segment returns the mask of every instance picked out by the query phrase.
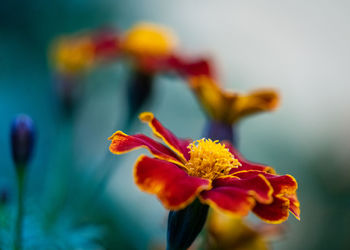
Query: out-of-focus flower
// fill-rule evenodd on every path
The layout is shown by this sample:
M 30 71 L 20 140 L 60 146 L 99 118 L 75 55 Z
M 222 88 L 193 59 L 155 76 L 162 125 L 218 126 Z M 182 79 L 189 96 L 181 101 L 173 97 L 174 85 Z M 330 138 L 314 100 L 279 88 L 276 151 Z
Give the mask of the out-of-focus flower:
M 146 112 L 140 115 L 141 120 L 148 123 L 154 134 L 164 142 L 168 147 L 142 134 L 127 135 L 120 131 L 116 132 L 108 139 L 112 140 L 110 151 L 115 154 L 122 154 L 141 147 L 147 148 L 153 154 L 154 158 L 143 155 L 137 160 L 134 170 L 135 182 L 141 190 L 156 195 L 167 209 L 179 211 L 180 215 L 176 215 L 177 219 L 185 217 L 189 214 L 193 217 L 194 213 L 190 213 L 185 209 L 189 207 L 206 219 L 207 212 L 200 204 L 209 205 L 227 214 L 237 216 L 246 216 L 251 210 L 262 219 L 271 223 L 280 223 L 288 219 L 289 209 L 298 216 L 296 193 L 297 183 L 293 177 L 289 175 L 280 176 L 273 173 L 272 168 L 246 161 L 232 146 L 207 139 L 203 139 L 192 142 L 188 140 L 179 139 L 168 130 L 150 113 Z M 168 219 L 176 227 L 173 231 L 180 232 L 178 222 Z M 180 247 L 188 247 L 197 235 L 192 239 Z M 169 234 L 169 226 L 168 225 L 168 244 L 170 239 Z M 171 241 L 176 245 L 176 240 Z M 204 225 L 203 220 L 199 224 Z
M 90 32 L 86 32 L 82 34 L 78 34 L 71 36 L 66 36 L 55 40 L 51 49 L 51 57 L 55 70 L 64 74 L 75 74 L 83 72 L 89 69 L 94 65 L 98 65 L 98 63 L 118 58 L 122 56 L 129 58 L 133 61 L 137 70 L 148 71 L 156 71 L 155 65 L 164 68 L 162 64 L 167 64 L 168 68 L 170 60 L 168 59 L 173 56 L 177 41 L 175 35 L 167 28 L 157 25 L 149 23 L 139 23 L 122 34 L 111 29 L 102 29 Z
M 212 77 L 205 75 L 199 75 L 201 76 L 191 77 L 189 80 L 190 85 L 199 100 L 199 101 L 211 119 L 224 124 L 232 125 L 242 118 L 247 116 L 253 114 L 265 111 L 270 111 L 276 109 L 279 103 L 279 95 L 275 90 L 267 89 L 256 90 L 244 95 L 239 93 L 226 91 L 221 88 Z
M 193 58 L 190 56 L 185 56 L 176 51 L 177 39 L 173 32 L 167 28 L 159 25 L 143 22 L 134 26 L 122 34 L 110 28 L 106 28 L 97 30 L 59 38 L 54 42 L 50 52 L 52 64 L 56 72 L 55 77 L 56 84 L 63 101 L 64 106 L 70 111 L 76 100 L 79 95 L 77 94 L 79 90 L 76 83 L 84 73 L 103 63 L 119 60 L 129 61 L 131 68 L 127 91 L 128 101 L 128 115 L 126 124 L 129 125 L 149 100 L 152 94 L 154 76 L 159 73 L 166 73 L 171 72 L 186 78 L 194 76 L 203 75 L 213 76 L 213 71 L 208 59 L 201 58 Z
M 29 116 L 25 115 L 18 115 L 12 122 L 11 130 L 11 134 L 12 156 L 17 168 L 21 168 L 27 164 L 31 158 L 34 145 L 35 135 L 35 131 L 34 124 L 32 120 Z
M 112 29 L 105 28 L 90 32 L 86 32 L 69 36 L 63 36 L 56 39 L 50 49 L 50 58 L 54 68 L 59 74 L 70 75 L 74 75 L 83 73 L 102 62 L 104 62 L 116 58 L 120 52 L 120 36 L 118 32 Z
M 192 58 L 192 56 L 185 56 L 176 50 L 178 40 L 174 33 L 168 28 L 160 25 L 145 22 L 141 22 L 132 27 L 124 33 L 118 32 L 110 28 L 106 28 L 74 35 L 61 37 L 54 41 L 50 54 L 53 65 L 57 72 L 67 74 L 75 74 L 83 72 L 102 62 L 120 59 L 121 57 L 131 59 L 135 70 L 153 74 L 165 71 L 174 71 L 185 77 L 201 75 L 212 75 L 212 68 L 208 60 L 203 58 Z
M 281 225 L 268 225 L 270 224 L 253 225 L 247 224 L 242 218 L 236 217 L 230 217 L 213 210 L 208 217 L 206 240 L 203 244 L 205 244 L 205 249 L 210 250 L 265 250 L 269 249 L 269 241 L 279 236 L 283 233 L 283 229 Z

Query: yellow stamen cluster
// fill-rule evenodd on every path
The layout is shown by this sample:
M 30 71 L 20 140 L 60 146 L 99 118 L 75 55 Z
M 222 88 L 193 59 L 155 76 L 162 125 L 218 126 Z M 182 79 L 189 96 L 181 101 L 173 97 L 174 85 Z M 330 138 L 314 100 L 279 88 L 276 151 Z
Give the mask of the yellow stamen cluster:
M 221 176 L 228 175 L 231 169 L 239 167 L 241 165 L 238 160 L 234 158 L 234 157 L 225 146 L 217 141 L 213 141 L 209 139 L 203 139 L 195 141 L 188 146 L 190 155 L 190 160 L 186 164 L 186 168 L 189 175 L 203 178 L 213 180 Z

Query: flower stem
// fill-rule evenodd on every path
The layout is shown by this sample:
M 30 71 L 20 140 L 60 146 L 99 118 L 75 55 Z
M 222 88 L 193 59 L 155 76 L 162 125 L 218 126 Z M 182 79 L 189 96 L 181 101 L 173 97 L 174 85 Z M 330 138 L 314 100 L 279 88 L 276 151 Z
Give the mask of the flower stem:
M 14 246 L 13 250 L 21 250 L 22 248 L 22 233 L 23 225 L 24 197 L 24 175 L 25 177 L 24 171 L 25 167 L 17 167 L 17 175 L 18 195 L 17 214 L 15 228 Z
M 235 127 L 231 124 L 227 124 L 223 123 L 213 120 L 208 120 L 204 132 L 204 136 L 213 140 L 220 140 L 218 141 L 226 140 L 230 142 L 235 146 L 237 143 L 237 135 L 235 132 Z

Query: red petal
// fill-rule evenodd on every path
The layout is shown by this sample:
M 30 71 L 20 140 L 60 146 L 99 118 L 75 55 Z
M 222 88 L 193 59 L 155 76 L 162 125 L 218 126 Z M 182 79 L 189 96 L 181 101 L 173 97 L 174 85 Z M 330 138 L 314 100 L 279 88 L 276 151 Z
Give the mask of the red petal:
M 174 210 L 182 209 L 192 202 L 201 191 L 210 189 L 211 185 L 210 181 L 205 179 L 189 176 L 186 172 L 175 165 L 166 161 L 156 159 L 145 156 L 141 156 L 138 160 L 135 166 L 134 171 L 135 182 L 141 190 L 156 195 L 162 203 L 167 209 Z
M 173 66 L 171 61 L 172 57 L 170 56 L 145 56 L 143 57 L 134 58 L 138 60 L 137 61 L 138 67 L 143 71 L 153 74 L 164 71 L 170 71 L 174 69 L 175 65 Z
M 231 177 L 220 178 L 216 179 L 213 183 L 213 188 L 226 186 L 227 187 L 233 187 L 246 191 L 255 198 L 258 202 L 262 203 L 267 204 L 271 203 L 273 201 L 272 192 L 273 194 L 273 189 L 271 185 L 266 179 L 263 175 L 259 174 L 246 179 L 233 178 Z
M 184 161 L 189 160 L 190 156 L 189 155 L 189 150 L 187 147 L 189 143 L 189 141 L 187 140 L 183 140 L 178 138 L 171 132 L 167 129 L 156 119 L 152 113 L 148 112 L 143 112 L 145 113 L 140 114 L 140 118 L 143 122 L 147 122 L 155 135 L 163 140 L 173 151 L 177 153 L 179 157 L 183 159 Z
M 103 60 L 115 58 L 119 53 L 120 47 L 119 45 L 120 41 L 120 37 L 118 33 L 114 30 L 109 28 L 105 28 L 96 32 L 96 34 L 93 34 L 93 40 L 95 47 L 95 53 L 98 58 Z
M 254 170 L 263 171 L 269 173 L 275 173 L 275 171 L 272 167 L 257 163 L 251 162 L 246 159 L 239 153 L 237 149 L 233 147 L 234 146 L 227 142 L 224 142 L 225 145 L 234 156 L 242 165 L 241 167 L 232 169 L 230 173 L 234 173 L 238 171 L 249 170 Z
M 251 170 L 252 171 L 242 171 L 234 173 L 234 176 L 236 176 L 240 178 L 248 178 L 256 175 L 257 174 L 261 174 L 266 177 L 266 179 L 270 182 L 272 186 L 274 191 L 274 195 L 287 194 L 293 194 L 296 192 L 297 188 L 297 183 L 295 179 L 292 176 L 288 175 L 278 176 L 280 175 L 269 174 L 264 172 Z
M 243 171 L 235 173 L 234 176 L 241 178 L 250 178 L 255 175 L 260 173 L 262 175 L 269 181 L 273 188 L 274 192 L 273 191 L 274 200 L 282 199 L 284 203 L 283 204 L 279 201 L 281 205 L 287 206 L 289 209 L 295 216 L 300 221 L 300 205 L 296 195 L 297 186 L 297 182 L 293 177 L 289 175 L 285 175 L 281 176 L 270 174 L 264 172 L 251 170 L 252 171 Z M 279 213 L 281 217 L 280 219 L 271 220 L 273 224 L 281 222 L 289 216 L 285 215 L 286 211 L 280 211 Z M 256 207 L 260 207 L 259 203 Z
M 300 204 L 297 198 L 296 194 L 289 196 L 286 197 L 288 198 L 290 202 L 290 206 L 289 208 L 291 213 L 299 220 L 300 220 Z
M 262 204 L 258 204 L 254 207 L 253 212 L 259 217 L 263 220 L 267 222 L 276 224 L 281 223 L 286 220 L 287 220 L 289 213 L 289 204 L 290 204 L 288 199 L 283 197 L 274 197 L 274 202 L 268 205 Z
M 121 131 L 117 131 L 108 139 L 113 141 L 112 142 L 109 148 L 112 153 L 117 154 L 122 154 L 141 147 L 147 148 L 156 158 L 162 159 L 183 166 L 182 162 L 177 155 L 168 148 L 160 143 L 155 141 L 147 136 L 141 134 L 131 135 L 133 136 L 127 135 Z
M 202 58 L 196 59 L 192 59 L 186 58 L 177 54 L 172 54 L 172 55 L 160 57 L 146 57 L 141 59 L 140 62 L 142 68 L 150 72 L 169 71 L 174 71 L 186 78 L 196 76 L 204 75 L 213 77 L 213 68 L 210 62 L 210 60 Z
M 230 215 L 237 215 L 244 216 L 248 214 L 250 210 L 254 207 L 255 201 L 253 197 L 246 191 L 233 187 L 218 187 L 211 190 L 201 192 L 200 197 L 201 201 L 219 210 Z
M 213 77 L 214 74 L 212 64 L 211 66 L 210 60 L 201 58 L 194 60 L 182 59 L 182 64 L 180 70 L 179 68 L 180 73 L 184 75 L 186 77 L 191 77 L 205 75 L 211 77 Z

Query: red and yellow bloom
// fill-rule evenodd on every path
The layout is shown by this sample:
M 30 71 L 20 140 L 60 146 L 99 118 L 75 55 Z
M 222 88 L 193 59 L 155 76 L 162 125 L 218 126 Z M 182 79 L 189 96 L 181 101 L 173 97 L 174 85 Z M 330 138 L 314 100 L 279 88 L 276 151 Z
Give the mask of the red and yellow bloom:
M 189 78 L 190 85 L 199 100 L 199 101 L 211 119 L 226 124 L 233 124 L 242 118 L 249 115 L 265 111 L 270 111 L 276 109 L 279 103 L 279 94 L 274 90 L 268 89 L 264 89 L 253 91 L 245 95 L 233 92 L 223 90 L 211 76 L 203 74 Z
M 193 142 L 178 138 L 162 125 L 152 114 L 147 112 L 140 115 L 141 120 L 148 123 L 156 137 L 160 138 L 165 144 L 160 143 L 142 134 L 127 135 L 120 131 L 115 132 L 109 139 L 111 140 L 110 151 L 115 154 L 122 154 L 141 147 L 148 149 L 154 158 L 143 155 L 139 157 L 135 165 L 134 172 L 135 182 L 141 190 L 156 195 L 166 208 L 172 210 L 178 210 L 186 207 L 197 198 L 202 202 L 228 214 L 233 215 L 246 216 L 251 210 L 262 219 L 271 223 L 279 223 L 287 219 L 290 210 L 299 218 L 299 204 L 296 197 L 297 184 L 294 178 L 289 175 L 280 176 L 275 174 L 272 168 L 249 162 L 239 155 L 232 146 L 208 139 L 203 139 Z
M 157 25 L 149 23 L 139 23 L 124 33 L 120 33 L 110 29 L 105 29 L 82 33 L 71 36 L 62 37 L 55 40 L 51 49 L 51 59 L 57 71 L 67 74 L 78 73 L 85 71 L 95 64 L 104 61 L 116 58 L 122 56 L 129 58 L 133 61 L 134 66 L 139 70 L 147 72 L 153 72 L 161 68 L 173 67 L 174 60 L 172 60 L 177 42 L 175 35 L 167 28 Z

